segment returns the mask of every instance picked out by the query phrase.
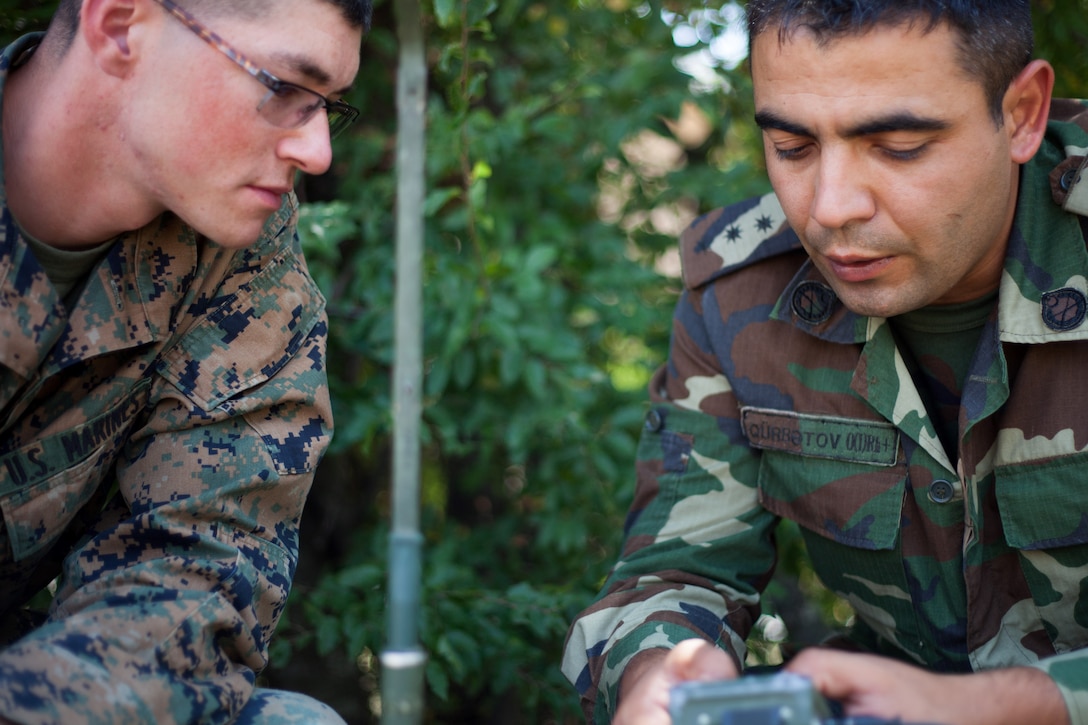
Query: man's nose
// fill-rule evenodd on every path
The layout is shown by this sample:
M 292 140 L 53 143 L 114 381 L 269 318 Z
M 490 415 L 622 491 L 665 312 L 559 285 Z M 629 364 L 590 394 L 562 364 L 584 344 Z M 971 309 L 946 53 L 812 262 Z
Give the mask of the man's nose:
M 330 129 L 326 113 L 323 109 L 301 126 L 291 130 L 281 138 L 277 150 L 280 157 L 291 162 L 302 172 L 313 175 L 319 175 L 327 171 L 331 164 L 332 155 Z
M 819 170 L 816 176 L 812 205 L 811 217 L 823 227 L 834 229 L 841 228 L 852 222 L 868 220 L 875 214 L 875 202 L 863 164 L 850 149 L 837 149 L 822 152 L 819 161 Z

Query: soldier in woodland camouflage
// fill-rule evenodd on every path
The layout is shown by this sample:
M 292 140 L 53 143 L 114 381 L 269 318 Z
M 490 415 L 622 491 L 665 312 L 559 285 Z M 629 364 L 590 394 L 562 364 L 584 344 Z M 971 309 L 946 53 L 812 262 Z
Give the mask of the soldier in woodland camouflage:
M 652 403 L 640 446 L 637 485 L 622 553 L 599 597 L 572 623 L 562 668 L 579 692 L 590 723 L 667 723 L 668 688 L 679 681 L 734 677 L 746 661 L 745 643 L 775 564 L 774 529 L 782 516 L 798 523 L 820 579 L 854 606 L 857 621 L 840 647 L 810 647 L 786 663 L 852 714 L 942 723 L 1088 723 L 1088 229 L 1088 104 L 1052 100 L 1053 70 L 1032 58 L 1030 5 L 1010 0 L 752 0 L 748 4 L 756 119 L 762 129 L 773 194 L 717 210 L 695 221 L 681 239 L 685 288 L 676 307 L 669 359 L 650 384 Z
M 47 33 L 22 37 L 0 53 L 3 146 L 0 158 L 0 685 L 0 723 L 342 723 L 331 708 L 302 695 L 255 687 L 298 562 L 298 524 L 312 478 L 332 431 L 324 357 L 327 326 L 323 299 L 307 270 L 296 231 L 298 201 L 292 189 L 295 173 L 324 173 L 331 161 L 330 133 L 358 114 L 337 99 L 355 78 L 369 0 L 270 0 L 242 3 L 214 0 L 64 0 Z M 54 595 L 46 612 L 26 606 L 48 584 Z

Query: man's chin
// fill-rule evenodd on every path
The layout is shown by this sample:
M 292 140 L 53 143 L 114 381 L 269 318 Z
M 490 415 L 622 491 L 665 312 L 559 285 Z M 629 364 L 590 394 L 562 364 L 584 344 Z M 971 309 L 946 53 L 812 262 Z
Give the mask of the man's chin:
M 254 219 L 245 224 L 235 224 L 227 228 L 217 227 L 210 225 L 203 227 L 191 224 L 198 233 L 218 246 L 229 249 L 241 249 L 252 245 L 259 240 L 265 225 L 273 213 L 269 213 L 262 219 Z
M 886 295 L 880 295 L 878 290 L 873 290 L 873 294 L 867 294 L 860 290 L 852 290 L 841 291 L 837 289 L 835 291 L 842 304 L 853 313 L 862 316 L 882 318 L 894 317 L 916 309 L 921 305 L 914 305 L 909 301 Z

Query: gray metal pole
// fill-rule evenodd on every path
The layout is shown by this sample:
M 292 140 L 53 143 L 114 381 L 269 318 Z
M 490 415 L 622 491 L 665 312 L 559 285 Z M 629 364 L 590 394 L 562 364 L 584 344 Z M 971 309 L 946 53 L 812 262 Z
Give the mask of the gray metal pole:
M 422 286 L 426 73 L 419 0 L 395 0 L 399 52 L 397 90 L 398 127 L 397 150 L 395 348 L 393 404 L 394 429 L 392 526 L 389 543 L 387 610 L 387 644 L 381 655 L 382 701 L 382 725 L 415 725 L 423 721 L 425 653 L 419 643 L 418 624 L 420 609 L 422 538 L 420 531 L 420 439 L 422 368 Z

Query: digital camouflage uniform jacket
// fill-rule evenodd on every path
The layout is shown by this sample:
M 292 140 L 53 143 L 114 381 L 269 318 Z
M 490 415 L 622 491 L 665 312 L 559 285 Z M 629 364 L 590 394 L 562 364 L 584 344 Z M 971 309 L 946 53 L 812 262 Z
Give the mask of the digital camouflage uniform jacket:
M 1088 380 L 1088 258 L 1085 242 L 1088 215 L 1088 106 L 1056 101 L 1045 145 L 1022 172 L 1018 205 L 995 310 L 984 330 L 961 397 L 959 461 L 948 460 L 885 320 L 858 316 L 844 308 L 806 256 L 773 194 L 713 212 L 695 221 L 681 239 L 685 289 L 676 307 L 669 359 L 649 385 L 652 403 L 638 451 L 638 479 L 621 555 L 598 599 L 577 618 L 568 634 L 563 670 L 580 691 L 588 721 L 609 722 L 623 666 L 638 652 L 697 636 L 716 642 L 743 663 L 746 638 L 760 612 L 760 594 L 776 564 L 772 535 L 779 516 L 798 522 L 817 573 L 828 587 L 850 602 L 857 614 L 853 639 L 865 648 L 941 671 L 966 671 L 1017 665 L 1039 665 L 1059 684 L 1075 725 L 1088 723 Z
M 298 201 L 291 194 L 254 246 L 233 252 L 210 243 L 170 214 L 119 238 L 92 273 L 77 301 L 67 310 L 24 241 L 0 196 L 0 619 L 8 629 L 28 596 L 62 574 L 46 623 L 0 650 L 0 715 L 26 723 L 226 722 L 253 693 L 255 673 L 265 667 L 269 641 L 285 603 L 297 562 L 298 524 L 315 468 L 330 439 L 331 425 L 324 356 L 327 327 L 323 298 L 304 265 L 295 228 Z M 8 47 L 0 61 L 1 80 L 16 49 Z

